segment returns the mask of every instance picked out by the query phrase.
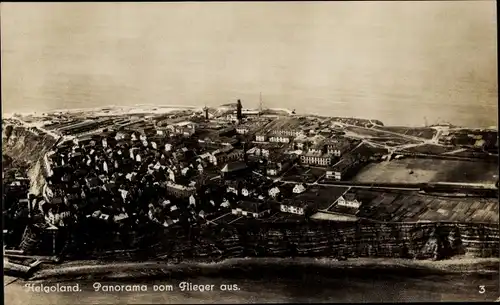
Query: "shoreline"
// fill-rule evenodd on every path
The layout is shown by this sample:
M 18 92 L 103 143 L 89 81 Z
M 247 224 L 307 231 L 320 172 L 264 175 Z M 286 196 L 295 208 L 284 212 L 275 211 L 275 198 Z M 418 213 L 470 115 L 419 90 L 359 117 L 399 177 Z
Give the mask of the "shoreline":
M 50 114 L 54 114 L 60 112 L 72 113 L 73 112 L 99 112 L 104 110 L 102 109 L 109 109 L 115 115 L 117 115 L 116 111 L 123 110 L 123 115 L 131 113 L 144 113 L 161 114 L 176 111 L 186 111 L 184 110 L 200 111 L 204 107 L 197 105 L 165 105 L 143 104 L 137 104 L 130 106 L 109 105 L 105 106 L 84 108 L 64 109 L 56 109 L 44 111 L 43 113 Z M 317 113 L 301 113 L 291 114 L 294 112 L 287 108 L 278 108 L 274 107 L 272 108 L 266 108 L 266 110 L 275 111 L 281 111 L 286 113 L 290 116 L 295 116 L 299 115 L 306 116 L 324 116 Z M 15 114 L 23 116 L 34 116 L 43 114 L 39 111 L 34 111 L 32 112 L 24 112 L 2 113 L 2 118 L 8 119 L 13 117 Z M 455 126 L 454 129 L 479 130 L 496 130 L 495 126 L 477 126 L 473 127 L 459 126 Z M 358 117 L 354 116 L 339 117 L 346 119 L 375 120 L 380 120 L 377 118 L 370 118 L 372 119 Z M 427 127 L 424 125 L 418 126 L 386 125 L 389 127 L 394 126 L 398 127 L 417 128 L 422 128 Z M 221 109 L 229 108 L 222 105 L 216 107 L 211 107 L 209 108 Z M 325 116 L 328 117 L 337 117 L 335 116 Z M 249 109 L 252 110 L 259 110 L 257 109 Z M 157 110 L 151 110 L 155 108 Z
M 327 258 L 301 258 L 233 258 L 218 262 L 184 261 L 177 263 L 165 261 L 127 262 L 105 262 L 93 260 L 89 261 L 70 261 L 55 265 L 46 265 L 32 275 L 29 281 L 47 280 L 64 278 L 68 279 L 81 277 L 88 278 L 96 277 L 109 280 L 137 279 L 139 277 L 147 278 L 161 276 L 183 275 L 191 273 L 196 274 L 215 274 L 227 271 L 242 270 L 248 271 L 253 268 L 278 269 L 310 267 L 324 269 L 374 270 L 395 271 L 419 271 L 433 273 L 499 273 L 500 259 L 496 258 L 457 258 L 439 261 L 389 258 L 356 258 L 343 261 Z

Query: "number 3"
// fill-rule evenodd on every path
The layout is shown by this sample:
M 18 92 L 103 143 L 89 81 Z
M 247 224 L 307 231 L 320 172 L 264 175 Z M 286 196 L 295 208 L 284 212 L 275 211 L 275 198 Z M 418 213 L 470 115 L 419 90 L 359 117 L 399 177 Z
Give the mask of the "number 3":
M 484 294 L 486 291 L 485 286 L 479 286 L 479 292 L 480 294 Z

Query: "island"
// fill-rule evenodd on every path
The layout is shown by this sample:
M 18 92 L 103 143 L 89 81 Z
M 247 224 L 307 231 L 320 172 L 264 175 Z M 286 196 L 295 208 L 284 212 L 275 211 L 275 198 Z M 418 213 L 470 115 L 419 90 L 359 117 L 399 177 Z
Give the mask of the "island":
M 459 127 L 448 124 L 417 127 L 387 126 L 377 119 L 347 118 L 300 114 L 284 109 L 245 109 L 241 100 L 218 107 L 147 106 L 126 107 L 112 106 L 95 109 L 62 110 L 39 114 L 14 114 L 2 117 L 2 139 L 4 243 L 4 266 L 7 274 L 29 278 L 60 275 L 69 270 L 63 266 L 80 266 L 80 273 L 108 264 L 149 264 L 155 262 L 178 264 L 188 262 L 219 262 L 242 258 L 294 259 L 321 258 L 341 263 L 357 258 L 381 258 L 393 260 L 436 261 L 449 259 L 494 258 L 499 256 L 498 165 L 498 130 Z

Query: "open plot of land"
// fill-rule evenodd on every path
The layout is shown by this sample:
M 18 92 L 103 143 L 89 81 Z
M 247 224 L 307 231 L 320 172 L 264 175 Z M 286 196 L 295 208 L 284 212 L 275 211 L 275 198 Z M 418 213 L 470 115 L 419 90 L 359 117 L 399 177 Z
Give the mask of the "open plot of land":
M 379 129 L 385 130 L 411 136 L 423 138 L 427 139 L 431 139 L 435 135 L 437 131 L 434 129 L 429 127 L 413 128 L 408 127 L 388 126 L 383 126 L 381 127 L 376 127 Z
M 496 183 L 498 174 L 498 164 L 494 163 L 452 160 L 424 159 L 408 159 L 393 160 L 389 162 L 371 163 L 366 166 L 354 177 L 353 181 L 360 182 L 399 183 L 418 183 L 441 182 L 487 183 Z
M 362 204 L 358 217 L 387 221 L 394 221 L 399 222 L 408 221 L 410 222 L 427 221 L 475 222 L 482 223 L 498 223 L 499 217 L 498 202 L 496 198 L 453 197 L 442 197 L 425 195 L 414 192 L 404 192 L 378 192 L 377 197 L 371 200 L 361 200 Z M 377 192 L 363 190 L 358 192 L 366 192 L 375 193 Z
M 329 208 L 340 196 L 346 192 L 350 188 L 344 187 L 333 187 L 315 186 L 311 186 L 306 192 L 293 197 L 291 198 L 293 199 L 305 202 L 315 202 L 318 209 L 321 210 L 325 210 Z
M 455 147 L 450 147 L 438 145 L 430 144 L 424 144 L 422 145 L 416 146 L 404 149 L 403 152 L 416 153 L 437 155 L 449 152 L 455 151 L 459 148 Z
M 344 128 L 346 129 L 345 130 L 362 136 L 371 137 L 392 137 L 397 138 L 398 136 L 390 133 L 373 129 L 352 126 L 348 126 Z
M 326 170 L 325 168 L 315 167 L 311 167 L 307 173 L 309 175 L 317 179 L 318 179 L 326 174 Z
M 388 146 L 396 146 L 408 144 L 413 144 L 417 143 L 416 141 L 412 140 L 395 137 L 378 137 L 374 138 L 370 138 L 370 142 L 375 142 L 380 144 L 384 144 Z
M 309 183 L 313 183 L 321 177 L 326 173 L 325 169 L 313 167 L 309 168 L 307 167 L 303 167 L 296 165 L 285 173 L 282 180 L 288 181 L 305 182 Z

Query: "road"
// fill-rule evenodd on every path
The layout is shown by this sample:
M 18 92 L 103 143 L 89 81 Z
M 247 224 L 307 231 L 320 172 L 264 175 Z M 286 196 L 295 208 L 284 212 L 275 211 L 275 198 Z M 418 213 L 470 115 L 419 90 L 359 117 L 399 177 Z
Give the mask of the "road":
M 362 185 L 358 185 L 354 183 L 334 183 L 336 182 L 328 183 L 319 183 L 316 182 L 312 183 L 304 183 L 305 185 L 316 186 L 316 185 L 330 187 L 347 187 L 363 189 L 374 189 L 395 190 L 416 191 L 420 191 L 420 187 L 411 186 L 405 187 L 398 187 L 382 186 Z M 280 182 L 287 184 L 297 184 L 302 182 L 295 181 L 281 180 Z

